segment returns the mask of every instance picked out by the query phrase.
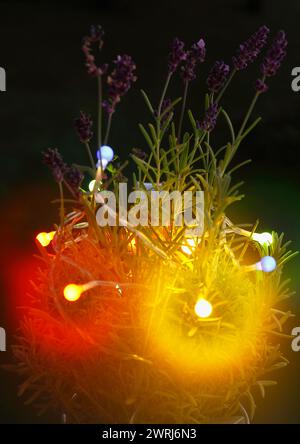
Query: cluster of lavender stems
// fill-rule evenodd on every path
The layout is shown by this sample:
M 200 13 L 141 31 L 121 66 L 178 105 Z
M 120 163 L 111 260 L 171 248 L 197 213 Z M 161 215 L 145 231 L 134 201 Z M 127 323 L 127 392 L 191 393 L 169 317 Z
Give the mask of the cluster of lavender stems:
M 205 115 L 201 122 L 197 122 L 198 128 L 202 130 L 202 137 L 209 134 L 214 128 L 221 108 L 218 104 L 237 72 L 244 69 L 257 59 L 267 42 L 269 30 L 266 26 L 261 26 L 250 38 L 240 45 L 234 57 L 232 57 L 232 67 L 221 61 L 217 61 L 213 67 L 207 79 L 207 84 L 210 95 L 210 102 Z M 178 128 L 177 139 L 180 144 L 183 119 L 186 106 L 187 95 L 189 82 L 195 78 L 195 68 L 197 64 L 203 62 L 205 58 L 206 49 L 204 40 L 200 39 L 197 43 L 192 46 L 193 51 L 186 51 L 184 42 L 176 38 L 172 44 L 168 60 L 168 72 L 167 77 L 159 103 L 158 109 L 155 113 L 157 124 L 157 130 L 159 134 L 162 119 L 161 118 L 163 106 L 171 78 L 179 67 L 181 68 L 181 76 L 184 82 L 184 88 L 182 104 Z M 251 115 L 259 95 L 268 89 L 264 82 L 266 77 L 276 73 L 286 53 L 286 49 L 287 43 L 285 33 L 280 30 L 261 67 L 263 74 L 263 78 L 257 80 L 255 85 L 256 93 L 251 103 L 235 140 L 239 141 Z M 157 150 L 158 177 L 157 182 L 159 185 L 160 166 L 159 153 L 160 137 L 158 137 Z
M 90 35 L 84 38 L 82 47 L 86 60 L 87 71 L 90 76 L 98 78 L 98 149 L 102 145 L 102 106 L 108 114 L 107 128 L 103 144 L 107 143 L 111 125 L 112 116 L 118 103 L 131 87 L 136 80 L 135 72 L 135 65 L 131 57 L 127 55 L 119 56 L 114 60 L 114 68 L 107 77 L 108 91 L 108 97 L 103 102 L 102 91 L 102 78 L 108 70 L 108 64 L 97 66 L 92 51 L 92 45 L 96 45 L 100 51 L 103 45 L 103 38 L 104 32 L 100 26 L 91 26 Z M 269 30 L 266 26 L 261 26 L 250 38 L 240 45 L 235 55 L 232 59 L 232 68 L 223 61 L 215 62 L 206 80 L 209 93 L 209 105 L 202 121 L 197 122 L 198 128 L 202 130 L 203 136 L 210 133 L 214 129 L 220 109 L 219 103 L 228 86 L 237 72 L 246 68 L 249 64 L 254 62 L 260 54 L 267 41 Z M 172 43 L 171 49 L 168 59 L 168 71 L 166 80 L 157 110 L 153 112 L 156 119 L 158 132 L 157 151 L 158 166 L 157 183 L 160 184 L 160 132 L 161 126 L 168 116 L 163 114 L 167 108 L 171 110 L 171 101 L 166 96 L 170 81 L 175 72 L 179 70 L 184 84 L 184 90 L 177 135 L 177 139 L 180 144 L 183 120 L 186 104 L 189 84 L 196 78 L 196 67 L 205 61 L 206 53 L 205 41 L 201 39 L 186 50 L 184 42 L 175 37 Z M 255 94 L 237 135 L 235 139 L 239 141 L 245 129 L 259 95 L 267 90 L 266 79 L 276 74 L 286 54 L 287 40 L 284 31 L 279 31 L 261 64 L 261 77 L 255 82 Z M 79 189 L 83 176 L 76 168 L 67 166 L 57 150 L 48 150 L 44 155 L 44 161 L 52 171 L 55 180 L 59 185 L 61 192 L 63 182 L 74 196 L 79 197 Z M 89 144 L 93 136 L 92 127 L 93 123 L 89 115 L 81 112 L 79 117 L 74 121 L 79 140 L 86 146 L 92 167 L 96 170 L 96 165 L 90 150 Z M 102 167 L 101 151 L 99 149 L 101 170 L 100 179 L 103 172 Z M 98 167 L 96 177 L 96 183 L 99 178 Z M 145 153 L 136 153 L 141 156 Z

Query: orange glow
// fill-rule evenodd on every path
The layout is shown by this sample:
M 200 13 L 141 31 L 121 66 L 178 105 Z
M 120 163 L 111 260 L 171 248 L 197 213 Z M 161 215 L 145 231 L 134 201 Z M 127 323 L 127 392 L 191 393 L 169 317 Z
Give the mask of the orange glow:
M 65 299 L 71 302 L 75 302 L 76 301 L 81 297 L 81 295 L 84 290 L 84 289 L 82 286 L 74 284 L 68 284 L 64 289 L 64 295 Z
M 37 241 L 44 247 L 48 246 L 51 242 L 53 239 L 56 233 L 56 231 L 52 231 L 50 232 L 43 232 L 39 233 L 36 237 Z

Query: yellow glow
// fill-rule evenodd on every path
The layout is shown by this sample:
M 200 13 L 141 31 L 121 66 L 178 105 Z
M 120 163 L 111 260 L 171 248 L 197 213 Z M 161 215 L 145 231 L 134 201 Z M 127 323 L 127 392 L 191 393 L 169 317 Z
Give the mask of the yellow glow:
M 82 286 L 74 284 L 68 284 L 64 289 L 64 295 L 65 299 L 71 302 L 74 302 L 78 300 L 84 290 Z
M 44 247 L 48 246 L 53 239 L 56 233 L 56 231 L 53 231 L 49 232 L 43 232 L 39 233 L 36 237 L 37 241 Z
M 212 312 L 212 306 L 210 302 L 202 298 L 197 301 L 197 302 L 194 309 L 197 316 L 198 316 L 201 318 L 206 318 L 210 316 Z
M 164 272 L 158 271 L 157 276 L 163 277 L 159 283 L 157 278 L 152 281 L 152 289 L 144 295 L 147 300 L 147 307 L 142 315 L 143 322 L 147 323 L 151 315 L 151 324 L 149 328 L 149 341 L 159 360 L 171 366 L 173 371 L 180 376 L 185 371 L 192 371 L 205 380 L 226 379 L 237 367 L 246 370 L 255 362 L 260 350 L 252 344 L 259 344 L 262 327 L 262 319 L 266 312 L 265 305 L 261 305 L 262 291 L 257 291 L 257 286 L 248 276 L 243 267 L 237 267 L 229 261 L 225 254 L 221 254 L 219 249 L 211 249 L 204 263 L 202 254 L 196 257 L 197 264 L 202 264 L 201 270 L 194 270 L 194 282 L 189 272 L 180 275 L 178 279 L 179 285 L 174 284 L 172 272 L 167 264 Z M 202 290 L 197 289 L 197 282 L 201 282 L 203 271 L 207 280 Z M 186 293 L 180 292 L 180 287 L 188 289 Z M 153 308 L 153 300 L 158 301 Z M 182 323 L 178 323 L 177 319 L 183 319 Z
M 273 239 L 272 234 L 268 233 L 269 232 L 264 232 L 260 234 L 258 233 L 254 233 L 253 235 L 253 239 L 258 242 L 262 245 L 268 245 L 268 246 L 272 244 L 273 243 Z

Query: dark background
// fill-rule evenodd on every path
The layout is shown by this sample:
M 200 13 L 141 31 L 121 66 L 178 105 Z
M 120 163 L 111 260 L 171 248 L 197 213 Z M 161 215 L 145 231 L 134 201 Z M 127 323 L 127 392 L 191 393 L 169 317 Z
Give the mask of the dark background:
M 271 79 L 269 92 L 260 98 L 254 114 L 263 116 L 263 122 L 247 140 L 237 157 L 243 160 L 252 157 L 253 163 L 239 172 L 236 178 L 245 180 L 244 191 L 247 198 L 232 211 L 235 222 L 253 222 L 259 217 L 261 221 L 260 228 L 285 232 L 288 238 L 293 239 L 293 249 L 300 248 L 299 219 L 300 214 L 299 193 L 300 128 L 299 123 L 300 95 L 291 90 L 291 69 L 300 65 L 300 38 L 299 34 L 300 2 L 296 0 L 279 1 L 263 0 L 158 1 L 96 0 L 92 1 L 30 2 L 0 2 L 0 65 L 7 70 L 7 92 L 0 94 L 1 212 L 1 265 L 0 326 L 7 330 L 8 351 L 0 354 L 0 365 L 11 361 L 10 349 L 18 325 L 17 294 L 26 292 L 34 264 L 31 258 L 35 250 L 33 239 L 37 232 L 48 230 L 57 219 L 57 207 L 49 202 L 56 197 L 57 191 L 49 173 L 41 162 L 41 151 L 49 147 L 58 147 L 68 161 L 87 164 L 86 155 L 73 130 L 73 120 L 81 109 L 96 114 L 96 83 L 86 75 L 80 46 L 82 37 L 88 32 L 90 24 L 101 23 L 106 31 L 103 59 L 110 60 L 118 53 L 128 53 L 136 60 L 138 79 L 135 87 L 121 103 L 114 119 L 110 143 L 124 161 L 132 147 L 146 148 L 137 128 L 138 121 L 145 122 L 148 116 L 139 92 L 143 87 L 157 103 L 166 73 L 166 57 L 171 39 L 176 35 L 190 44 L 204 36 L 208 48 L 207 63 L 201 67 L 198 80 L 194 82 L 188 105 L 200 116 L 203 105 L 203 94 L 206 76 L 212 63 L 217 59 L 229 61 L 237 46 L 261 25 L 266 24 L 275 32 L 282 28 L 287 31 L 289 42 L 288 57 L 276 78 Z M 289 340 L 285 346 L 291 365 L 276 376 L 280 385 L 267 391 L 267 399 L 262 402 L 257 395 L 258 407 L 255 422 L 289 423 L 300 422 L 300 354 L 291 352 Z M 0 369 L 0 423 L 49 422 L 59 421 L 59 413 L 39 419 L 32 408 L 23 405 L 23 401 L 17 398 L 17 379 Z M 259 67 L 258 63 L 238 76 L 222 103 L 235 122 L 239 123 L 253 95 L 253 82 L 257 78 Z M 297 317 L 290 323 L 290 328 L 300 324 L 299 292 L 300 288 L 299 259 L 297 258 L 286 268 L 298 293 L 291 302 Z M 181 81 L 174 81 L 171 91 L 174 97 L 181 95 Z

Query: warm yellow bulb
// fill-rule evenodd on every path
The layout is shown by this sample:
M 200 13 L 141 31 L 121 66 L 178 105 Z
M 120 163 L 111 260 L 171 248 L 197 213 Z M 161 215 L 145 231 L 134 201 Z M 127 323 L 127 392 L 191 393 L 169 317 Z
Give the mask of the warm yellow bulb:
M 210 316 L 212 312 L 212 306 L 210 302 L 202 298 L 197 301 L 197 302 L 194 309 L 197 316 L 201 318 L 206 318 Z
M 258 233 L 254 233 L 253 235 L 253 239 L 258 242 L 262 245 L 266 245 L 270 246 L 273 242 L 273 238 L 272 234 L 271 234 L 267 232 L 264 232 L 260 234 Z
M 77 301 L 80 297 L 83 291 L 83 287 L 79 285 L 73 284 L 68 284 L 64 289 L 64 295 L 65 299 L 71 302 Z
M 44 247 L 48 246 L 53 239 L 56 233 L 56 231 L 53 231 L 49 232 L 43 232 L 39 233 L 36 237 L 37 241 Z

